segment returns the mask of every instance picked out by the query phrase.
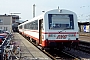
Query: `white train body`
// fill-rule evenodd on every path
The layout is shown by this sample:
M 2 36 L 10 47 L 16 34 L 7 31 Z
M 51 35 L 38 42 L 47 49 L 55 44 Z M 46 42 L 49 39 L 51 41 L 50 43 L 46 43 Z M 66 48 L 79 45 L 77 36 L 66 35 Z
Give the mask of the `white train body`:
M 52 10 L 48 11 L 43 14 L 28 21 L 23 23 L 18 26 L 19 30 L 19 32 L 20 32 L 24 35 L 28 37 L 33 39 L 37 43 L 43 47 L 56 47 L 62 44 L 67 45 L 69 44 L 67 43 L 71 43 L 73 42 L 78 43 L 79 34 L 78 33 L 78 28 L 77 17 L 75 13 L 71 11 L 62 9 L 61 10 L 57 9 Z

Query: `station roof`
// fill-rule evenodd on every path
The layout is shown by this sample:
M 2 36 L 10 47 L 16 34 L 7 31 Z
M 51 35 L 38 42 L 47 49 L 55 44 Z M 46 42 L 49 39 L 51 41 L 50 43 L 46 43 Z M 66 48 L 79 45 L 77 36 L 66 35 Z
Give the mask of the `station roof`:
M 79 25 L 90 25 L 90 22 L 78 22 Z
M 19 19 L 19 16 L 17 15 L 11 15 L 3 14 L 5 15 L 0 15 L 2 17 L 7 17 L 5 16 L 10 17 L 12 16 L 13 19 Z

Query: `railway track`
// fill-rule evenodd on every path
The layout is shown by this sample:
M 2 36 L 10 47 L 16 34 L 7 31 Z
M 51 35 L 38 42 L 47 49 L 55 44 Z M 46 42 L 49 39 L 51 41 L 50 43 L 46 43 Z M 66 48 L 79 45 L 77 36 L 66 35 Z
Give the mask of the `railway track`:
M 90 59 L 90 43 L 88 42 L 80 41 L 79 46 L 74 48 L 75 47 L 71 47 L 71 52 L 66 50 L 68 50 L 68 47 L 65 51 L 68 53 L 72 53 L 70 54 L 76 57 L 81 60 L 83 59 L 86 60 Z
M 78 49 L 84 52 L 90 53 L 90 33 L 80 33 L 79 36 L 80 34 L 79 43 Z
M 72 48 L 71 49 L 69 52 L 66 48 L 66 50 L 63 50 L 68 53 L 72 56 L 76 57 L 76 60 L 89 60 L 90 58 L 90 54 L 87 53 L 81 50 Z
M 61 60 L 59 59 L 64 60 L 78 60 L 79 58 L 65 51 L 54 50 L 50 51 L 52 50 L 48 51 L 42 50 L 40 46 L 38 46 L 34 43 L 32 41 L 32 45 L 33 44 L 44 53 L 50 57 L 51 59 L 56 60 Z
M 79 41 L 79 44 L 83 45 L 90 46 L 90 42 L 83 41 Z
M 90 42 L 80 41 L 79 44 L 78 49 L 82 51 L 90 54 Z
M 68 53 L 71 53 L 71 55 L 76 57 L 80 60 L 89 60 L 90 58 L 90 43 L 88 42 L 80 41 L 78 48 L 74 48 L 72 47 L 70 51 L 66 51 L 68 50 L 68 47 L 65 51 Z

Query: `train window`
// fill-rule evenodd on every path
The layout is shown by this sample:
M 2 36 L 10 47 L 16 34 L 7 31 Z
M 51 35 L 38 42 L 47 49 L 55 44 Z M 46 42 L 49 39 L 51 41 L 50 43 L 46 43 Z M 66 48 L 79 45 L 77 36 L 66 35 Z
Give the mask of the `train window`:
M 26 26 L 27 29 L 29 29 L 29 23 L 27 23 Z
M 30 23 L 28 23 L 29 27 L 28 29 L 30 29 Z
M 35 20 L 35 25 L 34 23 L 35 27 L 34 25 L 36 31 L 37 29 L 38 31 L 38 20 Z
M 28 26 L 29 24 L 28 28 L 34 30 L 38 30 L 38 20 L 36 20 L 34 21 L 29 23 Z
M 38 20 L 36 20 L 35 23 L 35 29 L 38 30 Z
M 41 27 L 44 31 L 43 24 L 43 19 L 41 19 Z
M 25 30 L 26 28 L 26 23 L 24 26 Z
M 65 15 L 61 14 L 56 14 L 52 15 L 54 14 L 50 14 L 48 15 L 49 23 L 49 29 L 64 29 L 68 27 L 69 28 L 73 29 L 74 27 L 73 15 L 71 15 L 65 14 L 67 15 L 63 14 Z
M 18 27 L 20 28 L 18 29 L 22 29 L 22 25 Z

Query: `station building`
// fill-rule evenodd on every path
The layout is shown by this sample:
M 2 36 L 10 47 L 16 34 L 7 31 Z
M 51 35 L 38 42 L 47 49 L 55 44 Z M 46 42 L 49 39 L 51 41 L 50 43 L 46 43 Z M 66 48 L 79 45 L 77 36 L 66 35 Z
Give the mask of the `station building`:
M 6 31 L 12 32 L 13 28 L 13 27 L 17 27 L 19 22 L 19 16 L 17 15 L 10 15 L 4 14 L 6 15 L 0 15 L 0 29 L 2 29 Z

